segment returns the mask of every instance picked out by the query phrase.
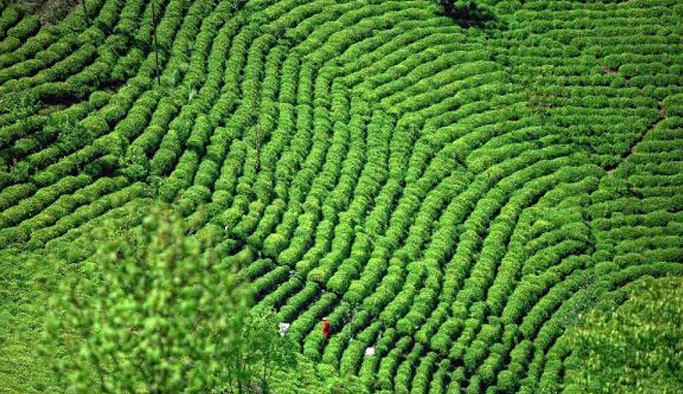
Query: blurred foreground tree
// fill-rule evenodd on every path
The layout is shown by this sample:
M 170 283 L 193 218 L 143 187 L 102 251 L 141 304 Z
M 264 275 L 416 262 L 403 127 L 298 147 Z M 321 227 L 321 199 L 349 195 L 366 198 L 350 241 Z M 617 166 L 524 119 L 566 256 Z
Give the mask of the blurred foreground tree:
M 49 337 L 73 350 L 71 357 L 56 362 L 57 375 L 69 392 L 130 393 L 236 393 L 267 392 L 267 383 L 274 368 L 286 368 L 295 364 L 294 346 L 288 343 L 289 339 L 278 334 L 277 326 L 268 313 L 252 313 L 248 288 L 237 281 L 234 267 L 224 265 L 209 241 L 187 235 L 186 226 L 178 214 L 167 208 L 155 208 L 155 212 L 145 219 L 140 230 L 129 237 L 104 244 L 98 251 L 92 265 L 85 261 L 83 271 L 62 280 L 59 295 L 51 299 L 52 313 L 48 326 Z
M 683 393 L 683 314 L 683 277 L 658 278 L 646 277 L 628 285 L 619 295 L 628 297 L 625 302 L 612 310 L 605 311 L 593 310 L 582 318 L 581 324 L 569 331 L 567 337 L 572 353 L 565 361 L 564 393 L 570 394 L 647 394 L 651 393 L 664 394 Z

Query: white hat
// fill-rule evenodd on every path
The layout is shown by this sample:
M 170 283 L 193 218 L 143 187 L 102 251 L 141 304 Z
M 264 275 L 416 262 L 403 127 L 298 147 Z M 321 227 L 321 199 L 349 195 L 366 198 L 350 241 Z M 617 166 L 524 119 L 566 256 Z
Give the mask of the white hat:
M 322 320 L 325 321 L 328 319 L 325 317 L 323 317 Z

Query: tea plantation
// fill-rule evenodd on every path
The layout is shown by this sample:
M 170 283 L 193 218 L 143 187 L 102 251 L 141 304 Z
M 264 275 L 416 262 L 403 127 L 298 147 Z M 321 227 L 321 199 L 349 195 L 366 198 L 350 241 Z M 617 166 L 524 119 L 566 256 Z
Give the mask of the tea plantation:
M 220 232 L 219 255 L 241 262 L 240 276 L 249 279 L 257 308 L 274 308 L 278 322 L 291 323 L 288 334 L 309 361 L 341 376 L 357 376 L 370 393 L 518 393 L 595 392 L 582 386 L 578 338 L 587 338 L 583 318 L 630 301 L 624 290 L 648 277 L 683 277 L 683 3 L 678 0 L 579 1 L 557 0 L 478 1 L 484 16 L 467 24 L 451 16 L 434 0 L 87 0 L 53 23 L 17 3 L 0 0 L 0 393 L 59 392 L 47 366 L 50 358 L 33 351 L 43 338 L 46 301 L 37 284 L 49 282 L 91 259 L 101 241 L 137 228 L 155 202 L 174 203 L 190 223 L 189 238 Z M 661 341 L 652 341 L 683 375 L 683 333 L 664 352 Z M 650 393 L 683 392 L 683 382 L 667 379 L 667 388 L 647 387 Z M 294 374 L 273 392 L 303 393 Z M 328 341 L 321 333 L 321 317 L 327 317 L 334 331 Z M 648 318 L 620 319 L 647 325 Z M 628 307 L 626 315 L 647 308 Z M 624 375 L 615 366 L 610 377 Z

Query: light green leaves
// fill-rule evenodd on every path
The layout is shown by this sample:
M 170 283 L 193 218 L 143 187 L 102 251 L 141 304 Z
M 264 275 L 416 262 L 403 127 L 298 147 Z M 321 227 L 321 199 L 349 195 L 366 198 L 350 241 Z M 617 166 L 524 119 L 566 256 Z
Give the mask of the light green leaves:
M 157 208 L 153 215 L 143 220 L 142 231 L 101 246 L 95 260 L 102 269 L 91 269 L 90 274 L 65 278 L 61 299 L 57 297 L 50 325 L 52 338 L 64 344 L 71 334 L 79 338 L 70 358 L 56 367 L 62 382 L 72 392 L 135 393 L 185 393 L 206 392 L 219 388 L 234 392 L 248 392 L 256 385 L 265 386 L 274 368 L 286 367 L 294 362 L 288 338 L 282 338 L 277 332 L 277 324 L 268 313 L 251 314 L 248 288 L 237 281 L 234 268 L 228 264 L 216 264 L 217 255 L 208 241 L 202 241 L 187 235 L 185 223 L 173 210 Z

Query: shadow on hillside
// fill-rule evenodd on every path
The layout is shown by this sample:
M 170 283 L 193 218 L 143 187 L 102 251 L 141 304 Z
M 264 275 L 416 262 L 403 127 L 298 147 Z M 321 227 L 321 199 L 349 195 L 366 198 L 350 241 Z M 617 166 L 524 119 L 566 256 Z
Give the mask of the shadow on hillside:
M 483 28 L 484 27 L 493 26 L 497 21 L 495 14 L 489 9 L 480 5 L 476 2 L 471 0 L 438 0 L 438 2 L 443 8 L 442 14 L 451 18 L 460 26 L 464 28 L 475 27 Z

